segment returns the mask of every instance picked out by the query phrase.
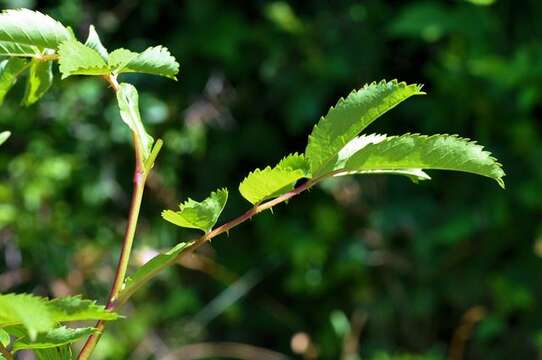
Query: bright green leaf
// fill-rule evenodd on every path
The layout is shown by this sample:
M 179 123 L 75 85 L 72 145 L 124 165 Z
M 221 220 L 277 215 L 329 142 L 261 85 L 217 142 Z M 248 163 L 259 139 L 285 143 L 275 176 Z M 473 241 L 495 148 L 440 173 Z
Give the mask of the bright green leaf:
M 243 197 L 254 205 L 271 198 L 277 197 L 291 190 L 294 186 L 297 180 L 308 176 L 308 165 L 303 156 L 298 154 L 291 154 L 280 161 L 278 165 L 273 168 L 268 166 L 262 170 L 257 169 L 249 174 L 240 184 L 239 190 Z
M 366 85 L 359 90 L 351 92 L 345 99 L 341 98 L 337 104 L 329 110 L 326 116 L 322 117 L 311 133 L 306 150 L 305 155 L 310 164 L 312 176 L 317 177 L 330 171 L 337 160 L 339 151 L 377 118 L 400 103 L 413 95 L 424 94 L 421 90 L 421 86 L 416 84 L 409 85 L 395 80 L 389 82 L 383 81 Z
M 118 315 L 107 310 L 102 305 L 96 305 L 95 301 L 81 299 L 79 296 L 71 297 L 59 298 L 52 300 L 27 294 L 8 294 L 4 295 L 0 295 L 0 327 L 4 327 L 22 324 L 26 329 L 31 339 L 35 339 L 37 334 L 52 330 L 58 323 L 70 321 L 97 320 L 114 320 L 118 318 Z
M 8 294 L 4 295 L 0 295 L 0 327 L 22 324 L 28 331 L 30 338 L 35 338 L 38 333 L 48 331 L 54 328 L 55 324 L 55 320 L 52 315 L 48 307 L 46 299 L 27 294 Z
M 1 61 L 0 62 L 0 106 L 3 102 L 5 96 L 14 85 L 17 81 L 17 77 L 23 72 L 25 71 L 29 64 L 27 60 L 18 58 L 11 58 Z
M 62 42 L 73 38 L 72 33 L 59 22 L 46 15 L 36 11 L 25 9 L 19 9 L 17 10 L 4 10 L 0 15 L 0 41 L 4 41 L 17 43 L 25 45 L 31 45 L 44 48 L 56 49 Z
M 52 313 L 54 318 L 57 322 L 91 320 L 114 320 L 118 319 L 118 315 L 116 313 L 109 311 L 102 305 L 96 304 L 96 301 L 84 299 L 80 296 L 72 296 L 68 297 L 58 298 L 49 301 L 48 305 Z
M 52 61 L 41 61 L 33 59 L 31 62 L 27 84 L 25 93 L 22 104 L 26 106 L 32 105 L 36 102 L 48 91 L 52 84 L 53 80 L 52 65 Z
M 41 334 L 33 341 L 26 337 L 20 338 L 16 340 L 13 347 L 13 351 L 17 351 L 25 349 L 42 349 L 53 348 L 72 343 L 84 337 L 86 337 L 94 333 L 95 329 L 90 327 L 73 329 L 62 326 Z
M 10 137 L 11 133 L 9 131 L 5 131 L 0 133 L 0 145 L 1 145 Z
M 139 98 L 137 90 L 133 85 L 126 83 L 121 83 L 117 92 L 117 98 L 120 114 L 122 119 L 129 127 L 135 135 L 135 145 L 142 155 L 145 162 L 150 155 L 154 139 L 146 132 L 142 122 L 139 110 Z
M 199 202 L 189 199 L 179 205 L 180 211 L 166 210 L 162 212 L 162 217 L 166 220 L 178 226 L 182 227 L 199 229 L 207 233 L 211 230 L 216 223 L 227 201 L 228 195 L 227 189 L 220 189 L 211 193 L 210 196 L 201 202 Z
M 97 32 L 96 31 L 94 26 L 90 24 L 88 37 L 85 43 L 86 46 L 95 50 L 103 59 L 103 60 L 107 62 L 108 60 L 109 55 L 107 50 L 102 43 Z
M 345 168 L 351 171 L 381 171 L 415 169 L 428 169 L 451 170 L 467 172 L 489 177 L 497 181 L 500 186 L 504 188 L 504 183 L 502 178 L 505 174 L 500 165 L 488 152 L 484 151 L 482 146 L 464 139 L 451 135 L 438 135 L 430 136 L 414 134 L 404 134 L 406 135 L 389 137 L 380 142 L 373 144 L 369 144 L 353 155 L 346 161 Z
M 108 65 L 96 50 L 85 45 L 76 40 L 68 40 L 59 45 L 59 68 L 62 75 L 62 80 L 72 75 L 105 75 L 110 73 Z
M 5 347 L 7 347 L 9 345 L 10 341 L 10 336 L 4 329 L 0 328 L 0 344 L 1 344 Z
M 34 57 L 41 54 L 41 52 L 38 48 L 34 46 L 21 44 L 12 42 L 0 41 L 0 55 L 3 56 Z
M 126 279 L 124 286 L 119 295 L 118 300 L 120 303 L 124 303 L 131 295 L 144 285 L 157 274 L 167 267 L 173 264 L 182 251 L 188 248 L 193 243 L 180 243 L 166 252 L 158 255 L 139 268 L 136 272 Z
M 179 65 L 166 47 L 158 46 L 155 47 L 150 47 L 141 53 L 137 53 L 124 49 L 117 49 L 110 54 L 109 60 L 109 64 L 113 72 L 117 74 L 123 73 L 134 72 L 144 73 L 162 76 L 175 79 L 179 69 Z

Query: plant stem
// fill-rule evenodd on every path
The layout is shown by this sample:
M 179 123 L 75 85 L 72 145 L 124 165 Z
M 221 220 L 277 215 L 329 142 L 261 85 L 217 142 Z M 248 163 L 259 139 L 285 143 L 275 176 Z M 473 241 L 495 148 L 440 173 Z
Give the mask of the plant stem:
M 124 236 L 120 255 L 113 283 L 108 300 L 107 309 L 112 310 L 122 287 L 126 274 L 138 221 L 145 184 L 148 173 L 145 169 L 145 165 L 138 147 L 135 135 L 133 135 L 133 140 L 135 147 L 135 157 L 134 184 L 126 229 Z M 89 337 L 79 353 L 78 360 L 85 360 L 89 358 L 97 343 L 98 342 L 105 327 L 105 321 L 99 320 L 95 327 L 97 331 Z M 120 88 L 114 76 L 110 75 L 103 78 L 111 85 L 115 92 Z
M 6 360 L 13 360 L 13 356 L 6 348 L 1 342 L 0 345 L 0 354 L 4 356 Z

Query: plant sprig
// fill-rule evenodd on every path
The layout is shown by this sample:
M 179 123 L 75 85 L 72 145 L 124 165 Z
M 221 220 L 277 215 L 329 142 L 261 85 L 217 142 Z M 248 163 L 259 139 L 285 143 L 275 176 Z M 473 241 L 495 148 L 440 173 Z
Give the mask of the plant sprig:
M 126 276 L 137 225 L 145 184 L 163 143 L 147 133 L 140 115 L 138 91 L 132 84 L 117 81 L 122 74 L 136 72 L 176 79 L 180 66 L 166 47 L 153 46 L 139 53 L 121 48 L 110 52 L 102 43 L 95 28 L 91 25 L 86 43 L 78 41 L 71 29 L 48 16 L 32 10 L 5 10 L 0 15 L 0 103 L 18 79 L 28 71 L 27 83 L 23 105 L 32 105 L 45 95 L 53 83 L 53 62 L 58 61 L 62 79 L 77 75 L 98 76 L 112 88 L 118 104 L 120 118 L 132 132 L 135 160 L 132 199 L 118 264 L 106 308 L 78 298 L 48 300 L 23 294 L 0 295 L 0 341 L 0 357 L 12 358 L 12 352 L 22 349 L 35 349 L 38 356 L 53 359 L 72 358 L 69 344 L 85 336 L 89 336 L 77 359 L 89 359 L 105 328 L 106 321 L 118 319 L 116 312 L 138 290 L 147 284 L 160 272 L 213 238 L 227 232 L 258 214 L 295 197 L 326 179 L 337 176 L 387 174 L 406 176 L 415 182 L 431 179 L 425 170 L 447 170 L 467 172 L 492 178 L 504 189 L 504 172 L 500 164 L 477 143 L 452 135 L 431 135 L 407 134 L 396 136 L 373 134 L 360 134 L 379 117 L 412 96 L 425 94 L 420 84 L 407 84 L 396 80 L 367 84 L 339 100 L 313 128 L 303 154 L 294 153 L 284 157 L 277 165 L 251 171 L 239 185 L 240 194 L 254 206 L 243 214 L 215 228 L 228 199 L 228 189 L 219 189 L 201 202 L 190 199 L 180 204 L 178 210 L 163 210 L 162 215 L 164 219 L 180 227 L 200 229 L 204 234 L 193 241 L 179 244 L 140 267 L 130 277 Z M 74 320 L 99 320 L 94 328 L 67 328 L 64 324 Z M 8 138 L 10 132 L 1 132 L 0 145 Z M 71 317 L 66 314 L 62 307 L 71 308 Z

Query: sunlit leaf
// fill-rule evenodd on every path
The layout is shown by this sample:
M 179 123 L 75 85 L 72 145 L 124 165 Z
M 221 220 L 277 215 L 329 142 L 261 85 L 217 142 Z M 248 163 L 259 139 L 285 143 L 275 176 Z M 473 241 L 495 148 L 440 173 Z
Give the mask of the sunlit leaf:
M 1 344 L 5 347 L 7 347 L 9 345 L 10 341 L 10 336 L 6 331 L 1 328 L 0 329 L 0 344 Z
M 63 79 L 73 75 L 102 75 L 109 74 L 109 67 L 105 61 L 96 50 L 85 45 L 76 40 L 68 40 L 59 45 L 59 67 Z
M 109 55 L 107 50 L 102 43 L 97 32 L 96 31 L 94 26 L 90 24 L 88 37 L 85 43 L 86 46 L 90 48 L 95 50 L 103 59 L 106 63 L 108 60 Z
M 225 206 L 228 197 L 228 193 L 227 189 L 220 189 L 211 193 L 210 196 L 201 202 L 199 202 L 189 199 L 179 205 L 180 211 L 166 210 L 162 212 L 162 217 L 166 220 L 178 226 L 182 227 L 199 229 L 207 233 L 209 232 L 216 223 Z
M 123 73 L 134 72 L 144 73 L 162 76 L 175 79 L 179 69 L 179 65 L 167 48 L 160 46 L 150 47 L 141 53 L 137 53 L 124 49 L 118 49 L 112 52 L 109 57 L 109 64 L 113 72 L 117 74 Z
M 43 349 L 60 347 L 60 346 L 72 343 L 80 339 L 88 336 L 95 332 L 95 329 L 90 327 L 80 328 L 69 328 L 62 326 L 41 334 L 40 334 L 33 340 L 27 337 L 18 338 L 13 345 L 13 350 L 17 351 L 25 349 Z
M 291 190 L 294 186 L 297 180 L 308 176 L 308 165 L 303 156 L 298 154 L 291 154 L 284 158 L 278 165 L 273 168 L 268 166 L 262 170 L 257 169 L 250 173 L 240 184 L 239 190 L 243 197 L 253 204 L 257 204 L 265 200 L 279 196 Z
M 366 85 L 359 90 L 353 91 L 344 99 L 340 99 L 319 122 L 314 128 L 310 136 L 306 150 L 305 155 L 310 165 L 312 176 L 317 177 L 331 171 L 337 159 L 338 154 L 341 149 L 377 118 L 403 101 L 414 95 L 423 94 L 421 86 L 416 84 L 410 85 L 395 80 L 389 82 L 383 81 Z
M 54 328 L 56 323 L 53 315 L 48 307 L 46 299 L 27 294 L 6 294 L 0 296 L 0 327 L 22 324 L 28 331 L 30 338 L 35 338 L 38 333 L 48 331 Z
M 32 105 L 40 99 L 50 88 L 53 82 L 52 61 L 46 61 L 32 60 L 27 81 L 26 89 L 22 104 L 26 106 Z
M 117 92 L 117 98 L 120 114 L 122 119 L 129 127 L 135 135 L 135 146 L 139 148 L 139 150 L 143 157 L 143 161 L 146 161 L 149 156 L 150 155 L 154 139 L 147 133 L 142 122 L 139 109 L 139 96 L 137 90 L 133 85 L 126 83 L 121 83 Z
M 389 137 L 380 142 L 367 145 L 353 155 L 346 161 L 345 168 L 352 171 L 386 171 L 393 170 L 426 169 L 451 170 L 466 172 L 481 175 L 494 179 L 504 189 L 504 183 L 502 178 L 505 174 L 501 166 L 491 154 L 475 143 L 452 135 L 437 135 L 429 136 L 414 134 L 404 134 L 406 135 Z
M 0 133 L 0 145 L 1 145 L 10 137 L 11 133 L 9 131 L 5 131 Z
M 34 57 L 41 54 L 41 51 L 35 46 L 21 44 L 12 42 L 0 41 L 0 55 L 3 56 Z
M 15 10 L 4 10 L 0 15 L 0 41 L 4 41 L 47 48 L 56 49 L 62 42 L 73 38 L 72 33 L 59 22 L 46 15 L 36 11 L 25 9 L 19 9 Z

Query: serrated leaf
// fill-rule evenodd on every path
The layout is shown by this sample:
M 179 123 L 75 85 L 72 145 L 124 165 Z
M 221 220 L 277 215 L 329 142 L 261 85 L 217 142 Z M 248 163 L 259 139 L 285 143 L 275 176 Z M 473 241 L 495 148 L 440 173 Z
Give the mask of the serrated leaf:
M 344 146 L 381 115 L 413 95 L 424 94 L 421 90 L 421 86 L 417 84 L 408 85 L 405 83 L 394 80 L 389 82 L 383 81 L 366 85 L 359 90 L 351 92 L 345 99 L 341 98 L 337 104 L 324 116 L 314 128 L 310 136 L 306 150 L 305 155 L 310 165 L 311 172 L 313 177 L 318 177 L 330 171 L 337 160 L 338 153 Z
M 27 68 L 29 64 L 27 60 L 19 58 L 11 58 L 1 61 L 0 62 L 0 105 L 2 104 L 6 95 L 9 91 L 15 84 L 19 75 L 24 72 Z
M 57 323 L 72 321 L 95 320 L 114 320 L 118 318 L 118 315 L 105 309 L 105 307 L 100 305 L 96 305 L 95 301 L 85 300 L 78 296 L 61 298 L 50 300 L 46 298 L 34 296 L 29 294 L 7 294 L 5 295 L 0 295 L 0 327 L 4 327 L 18 325 L 22 324 L 27 331 L 31 339 L 35 339 L 36 335 L 54 329 Z
M 239 189 L 242 196 L 254 205 L 258 204 L 265 200 L 277 197 L 291 190 L 294 186 L 297 180 L 308 176 L 308 165 L 303 155 L 295 154 L 289 155 L 283 159 L 273 168 L 268 166 L 262 170 L 258 169 L 250 173 L 240 184 Z
M 4 295 L 0 295 L 0 327 L 4 327 L 13 325 L 22 324 L 28 331 L 30 338 L 35 338 L 39 332 L 45 332 L 53 329 L 55 325 L 55 321 L 47 305 L 46 301 L 42 298 L 27 294 L 8 294 Z
M 73 38 L 72 33 L 64 26 L 59 22 L 46 15 L 39 12 L 27 9 L 18 9 L 16 10 L 4 10 L 0 15 L 0 41 L 4 41 L 53 49 L 56 49 L 62 42 Z
M 110 54 L 109 60 L 109 64 L 112 70 L 116 74 L 134 72 L 152 74 L 167 77 L 175 80 L 179 69 L 179 65 L 167 48 L 160 46 L 155 47 L 150 47 L 141 53 L 137 53 L 124 49 L 117 49 Z
M 85 45 L 76 40 L 69 40 L 61 43 L 58 50 L 59 56 L 59 69 L 62 74 L 62 80 L 73 75 L 105 75 L 110 73 L 109 67 L 104 60 L 96 50 Z
M 20 338 L 16 340 L 13 346 L 13 351 L 17 351 L 25 349 L 44 349 L 60 347 L 61 346 L 72 343 L 84 337 L 86 337 L 94 333 L 95 329 L 91 327 L 81 328 L 76 328 L 74 329 L 61 326 L 45 333 L 39 334 L 36 339 L 32 341 L 27 337 Z
M 108 310 L 102 305 L 96 304 L 96 301 L 84 299 L 80 296 L 72 296 L 68 297 L 58 298 L 49 301 L 48 304 L 55 320 L 58 322 L 92 320 L 105 320 L 109 321 L 118 319 L 119 316 L 115 313 Z
M 0 56 L 4 56 L 27 57 L 34 57 L 41 54 L 41 52 L 38 48 L 34 46 L 21 44 L 12 42 L 0 41 Z
M 173 264 L 179 255 L 193 243 L 179 243 L 167 252 L 157 255 L 141 267 L 134 273 L 125 280 L 124 286 L 118 297 L 120 303 L 122 303 L 157 274 L 167 267 Z
M 492 178 L 504 189 L 504 183 L 502 178 L 505 174 L 500 165 L 482 146 L 468 140 L 452 135 L 436 135 L 430 136 L 414 134 L 404 134 L 406 135 L 389 137 L 376 144 L 369 144 L 353 155 L 346 161 L 345 168 L 352 171 L 379 171 L 413 169 L 413 168 L 426 169 L 450 170 L 468 172 Z
M 162 212 L 162 217 L 166 220 L 178 226 L 182 227 L 199 229 L 207 233 L 213 228 L 223 210 L 228 198 L 228 190 L 224 188 L 211 193 L 210 196 L 201 202 L 199 202 L 189 199 L 179 205 L 180 211 L 166 210 Z
M 72 360 L 73 358 L 71 347 L 69 345 L 60 346 L 60 347 L 45 349 L 34 349 L 33 353 L 37 356 L 38 360 Z
M 10 137 L 11 133 L 9 131 L 5 131 L 0 133 L 0 145 L 1 145 Z
M 1 328 L 0 329 L 0 344 L 1 344 L 5 347 L 7 347 L 9 345 L 10 341 L 10 336 L 6 331 Z
M 26 106 L 30 106 L 39 100 L 50 88 L 53 82 L 52 61 L 41 61 L 34 59 L 31 62 L 25 93 L 22 104 Z
M 122 119 L 129 127 L 135 135 L 135 145 L 142 155 L 144 163 L 147 160 L 150 154 L 154 140 L 146 131 L 142 122 L 139 110 L 139 98 L 137 90 L 133 85 L 126 83 L 121 83 L 117 92 L 117 100 L 120 114 Z
M 90 24 L 88 37 L 85 43 L 86 46 L 95 50 L 102 58 L 106 63 L 108 60 L 109 55 L 107 50 L 102 43 L 97 32 L 96 31 L 94 26 Z

